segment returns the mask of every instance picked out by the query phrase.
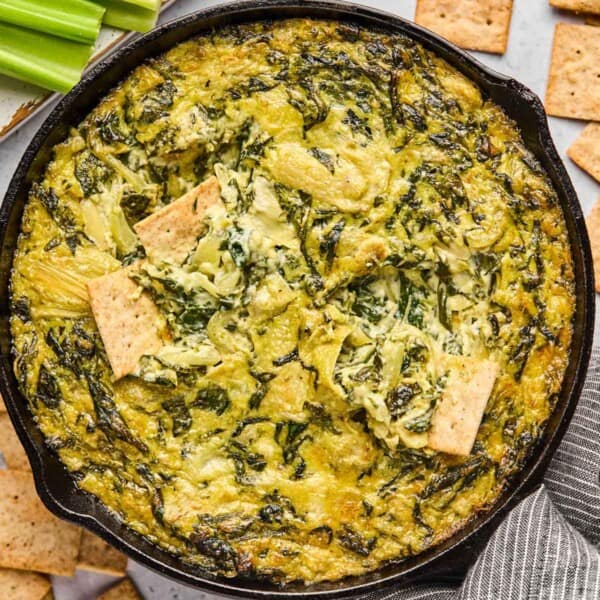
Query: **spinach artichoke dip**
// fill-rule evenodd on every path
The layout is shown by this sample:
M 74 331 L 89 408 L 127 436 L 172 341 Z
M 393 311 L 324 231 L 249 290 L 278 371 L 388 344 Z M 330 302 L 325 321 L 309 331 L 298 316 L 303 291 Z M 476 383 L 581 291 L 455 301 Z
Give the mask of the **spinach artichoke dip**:
M 569 353 L 574 305 L 572 264 L 564 220 L 552 185 L 509 118 L 458 71 L 410 39 L 341 23 L 303 19 L 230 27 L 194 38 L 141 65 L 103 100 L 56 148 L 43 177 L 31 187 L 12 275 L 11 320 L 16 375 L 47 442 L 84 490 L 95 495 L 131 529 L 199 568 L 223 575 L 310 583 L 360 574 L 423 551 L 451 535 L 495 500 L 543 430 L 560 389 Z

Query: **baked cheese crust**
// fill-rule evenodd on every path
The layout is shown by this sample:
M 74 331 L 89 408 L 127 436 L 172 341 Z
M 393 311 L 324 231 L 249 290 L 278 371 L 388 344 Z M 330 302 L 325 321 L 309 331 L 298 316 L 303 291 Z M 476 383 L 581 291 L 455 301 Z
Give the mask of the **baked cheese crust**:
M 43 177 L 33 185 L 25 211 L 12 277 L 12 333 L 16 375 L 48 443 L 84 490 L 96 496 L 129 527 L 188 562 L 215 573 L 310 583 L 369 572 L 388 562 L 417 554 L 448 536 L 496 499 L 542 432 L 562 383 L 569 352 L 574 301 L 571 255 L 564 220 L 553 187 L 512 121 L 463 75 L 409 38 L 338 23 L 303 19 L 229 27 L 192 39 L 143 64 L 118 86 L 57 147 Z M 121 378 L 115 378 L 91 311 L 87 290 L 90 282 L 124 267 L 134 285 L 123 307 L 137 306 L 139 298 L 151 299 L 170 333 Z M 478 360 L 491 375 L 476 391 L 477 416 L 452 429 L 462 456 L 437 452 L 428 445 L 432 418 L 450 380 L 456 404 L 471 386 L 451 369 L 465 363 L 476 374 Z M 165 207 L 215 176 L 220 196 L 184 214 L 199 219 L 196 238 Z M 161 232 L 159 215 L 169 213 L 174 230 Z M 127 329 L 127 312 L 105 322 Z M 135 231 L 145 232 L 146 246 L 160 249 L 146 252 Z M 138 224 L 152 215 L 152 228 Z M 118 330 L 106 338 L 118 344 Z

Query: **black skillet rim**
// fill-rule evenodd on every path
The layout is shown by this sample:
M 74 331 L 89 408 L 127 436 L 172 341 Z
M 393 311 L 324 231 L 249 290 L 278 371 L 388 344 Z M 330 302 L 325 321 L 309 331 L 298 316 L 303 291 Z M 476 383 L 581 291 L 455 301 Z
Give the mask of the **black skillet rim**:
M 13 424 L 30 460 L 38 493 L 45 505 L 58 516 L 89 529 L 140 563 L 173 580 L 222 595 L 258 598 L 288 598 L 296 596 L 327 599 L 355 596 L 435 573 L 450 574 L 479 539 L 485 541 L 510 508 L 540 483 L 545 469 L 569 423 L 582 388 L 592 347 L 595 302 L 592 260 L 583 214 L 569 177 L 552 141 L 543 105 L 536 95 L 514 79 L 498 74 L 440 37 L 402 18 L 379 10 L 339 1 L 252 0 L 210 7 L 169 22 L 132 42 L 95 66 L 53 110 L 29 145 L 11 181 L 0 212 L 0 388 Z M 176 558 L 126 528 L 93 497 L 76 489 L 73 479 L 43 442 L 25 400 L 17 390 L 9 349 L 8 311 L 9 279 L 16 232 L 19 228 L 23 203 L 31 183 L 48 159 L 48 148 L 65 136 L 67 124 L 75 123 L 113 86 L 145 58 L 159 54 L 178 42 L 197 33 L 229 24 L 295 16 L 321 18 L 351 22 L 407 35 L 435 52 L 468 76 L 504 108 L 522 129 L 527 146 L 532 149 L 552 179 L 567 221 L 576 274 L 576 311 L 571 358 L 557 405 L 544 433 L 524 467 L 490 509 L 475 517 L 447 541 L 415 557 L 383 567 L 369 574 L 312 586 L 294 585 L 282 587 L 255 579 L 238 578 L 230 579 L 209 574 Z

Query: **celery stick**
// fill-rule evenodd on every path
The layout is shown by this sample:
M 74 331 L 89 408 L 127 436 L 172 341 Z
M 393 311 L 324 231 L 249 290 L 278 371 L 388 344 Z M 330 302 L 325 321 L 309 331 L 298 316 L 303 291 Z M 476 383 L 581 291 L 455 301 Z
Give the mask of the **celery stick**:
M 160 8 L 161 0 L 117 0 L 123 4 L 131 4 L 136 5 L 147 10 L 156 11 Z
M 103 8 L 92 2 L 85 0 L 0 0 L 0 21 L 39 31 L 79 42 L 93 44 L 98 36 L 104 12 Z
M 156 24 L 158 16 L 158 10 L 149 10 L 121 0 L 93 0 L 107 9 L 106 10 L 104 17 L 104 23 L 117 28 L 142 32 L 146 32 L 153 28 Z
M 82 71 L 90 57 L 94 46 L 80 43 L 50 35 L 0 23 L 0 72 L 6 75 L 17 78 L 48 89 L 64 93 L 68 92 L 80 79 Z

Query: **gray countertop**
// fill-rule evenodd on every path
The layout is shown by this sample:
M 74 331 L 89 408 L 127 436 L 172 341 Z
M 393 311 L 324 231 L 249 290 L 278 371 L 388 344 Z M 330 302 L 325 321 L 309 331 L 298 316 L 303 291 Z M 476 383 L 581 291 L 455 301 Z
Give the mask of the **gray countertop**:
M 514 10 L 507 53 L 502 56 L 475 53 L 478 59 L 487 65 L 524 83 L 543 99 L 545 94 L 554 27 L 557 21 L 583 22 L 582 20 L 553 10 L 546 0 L 514 0 Z M 550 117 L 550 126 L 555 143 L 561 156 L 565 157 L 565 164 L 573 182 L 584 210 L 587 213 L 596 199 L 600 196 L 600 185 L 566 158 L 565 151 L 584 127 L 585 123 L 577 121 Z M 196 600 L 215 597 L 174 583 L 130 561 L 128 571 L 147 600 Z M 0 146 L 0 197 L 3 197 L 11 177 L 23 152 L 45 117 L 44 113 L 34 118 Z M 79 571 L 74 579 L 54 577 L 55 600 L 91 600 L 112 583 L 112 578 Z M 363 0 L 362 4 L 382 9 L 409 19 L 413 19 L 416 0 Z M 224 3 L 218 0 L 179 0 L 161 17 L 163 22 L 204 7 Z

